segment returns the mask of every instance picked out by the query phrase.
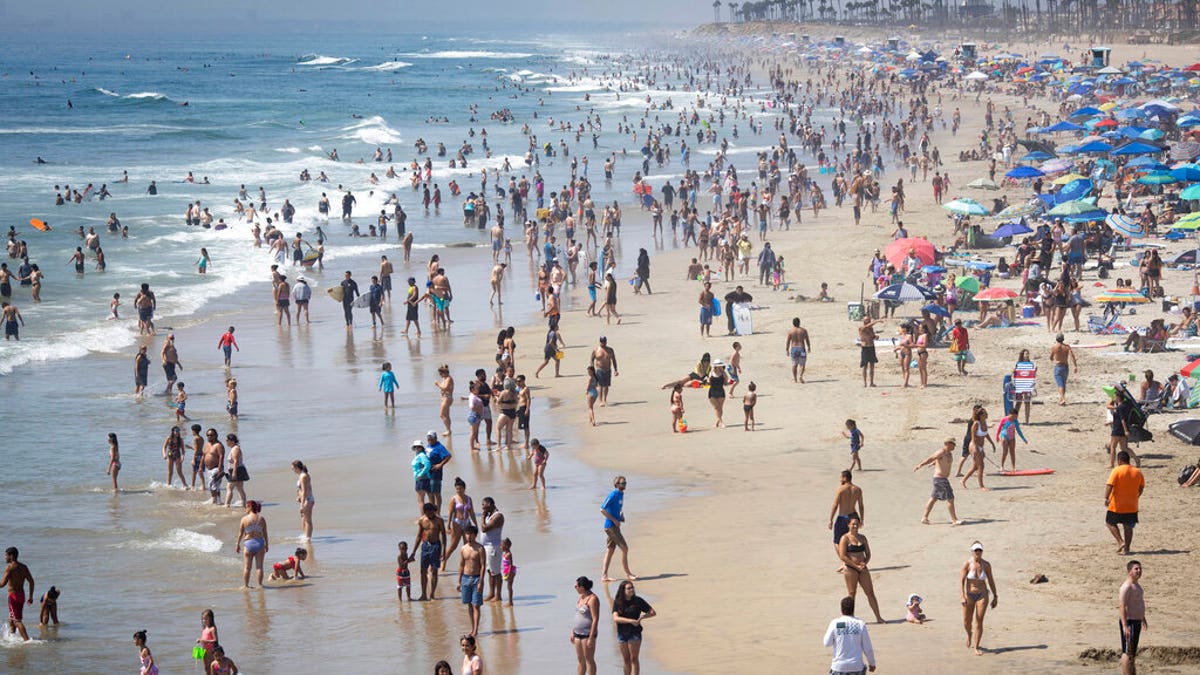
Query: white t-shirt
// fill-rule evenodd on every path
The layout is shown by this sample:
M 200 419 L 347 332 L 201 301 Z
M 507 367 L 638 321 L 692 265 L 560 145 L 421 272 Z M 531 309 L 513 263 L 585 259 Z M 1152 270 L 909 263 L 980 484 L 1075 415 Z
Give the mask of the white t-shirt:
M 865 622 L 851 616 L 841 616 L 831 621 L 824 636 L 824 646 L 834 648 L 830 670 L 837 672 L 860 672 L 868 665 L 874 665 L 875 658 Z M 866 660 L 864 665 L 864 655 Z

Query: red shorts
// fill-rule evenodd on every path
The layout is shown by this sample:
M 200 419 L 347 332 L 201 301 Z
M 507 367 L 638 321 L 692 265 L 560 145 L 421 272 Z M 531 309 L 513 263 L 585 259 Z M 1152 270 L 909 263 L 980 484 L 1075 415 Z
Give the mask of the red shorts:
M 23 611 L 26 597 L 23 592 L 10 592 L 8 595 L 8 607 L 10 616 L 10 620 L 18 622 L 23 622 Z

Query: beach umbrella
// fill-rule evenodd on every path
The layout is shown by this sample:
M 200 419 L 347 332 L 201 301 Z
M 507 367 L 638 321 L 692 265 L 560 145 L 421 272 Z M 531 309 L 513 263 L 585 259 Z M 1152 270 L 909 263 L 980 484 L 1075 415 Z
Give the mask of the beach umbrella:
M 1012 299 L 1018 297 L 1018 293 L 1010 289 L 995 287 L 991 287 L 986 289 L 982 290 L 975 294 L 974 299 L 985 301 L 999 301 Z
M 1070 114 L 1071 117 L 1084 116 L 1090 116 L 1101 115 L 1104 111 L 1098 108 L 1090 106 L 1086 106 L 1076 110 L 1076 111 Z
M 942 205 L 944 209 L 960 215 L 987 215 L 991 211 L 975 200 L 968 198 L 960 198 Z
M 993 181 L 986 178 L 979 178 L 968 183 L 967 187 L 979 189 L 998 190 L 1001 188 Z
M 1196 200 L 1200 199 L 1200 184 L 1196 184 L 1188 187 L 1181 191 L 1180 196 L 1181 199 L 1190 200 Z
M 1078 216 L 1099 210 L 1095 205 L 1082 201 L 1068 201 L 1053 207 L 1047 214 L 1051 216 Z
M 1118 67 L 1109 65 L 1102 68 L 1096 71 L 1097 74 L 1106 75 L 1121 74 L 1125 71 L 1123 71 Z
M 995 215 L 1000 218 L 1020 218 L 1035 215 L 1041 212 L 1045 207 L 1043 203 L 1039 200 L 1032 200 L 1026 203 L 1010 205 Z
M 1144 130 L 1137 136 L 1142 139 L 1155 141 L 1161 139 L 1165 134 L 1160 130 L 1152 128 Z
M 885 258 L 898 269 L 902 268 L 910 250 L 915 252 L 924 265 L 931 265 L 935 263 L 936 256 L 934 247 L 928 240 L 921 238 L 901 238 L 893 241 L 887 245 L 884 251 Z
M 1193 231 L 1200 230 L 1200 219 L 1189 220 L 1185 219 L 1182 219 L 1172 224 L 1171 229 L 1175 231 Z M 1184 253 L 1194 253 L 1194 249 L 1192 249 Z
M 1042 151 L 1034 151 L 1028 153 L 1021 158 L 1020 161 L 1025 162 L 1048 160 L 1053 159 L 1054 155 L 1050 153 Z
M 1151 302 L 1148 298 L 1132 288 L 1112 288 L 1104 291 L 1095 298 L 1095 302 L 1106 303 L 1120 303 L 1139 304 Z
M 944 273 L 948 270 L 945 267 L 937 265 L 926 265 L 921 268 L 922 272 L 929 274 L 939 274 Z
M 1200 377 L 1200 358 L 1192 361 L 1179 370 L 1180 374 L 1186 377 Z
M 1106 223 L 1115 230 L 1127 236 L 1135 238 L 1140 238 L 1145 236 L 1145 230 L 1140 222 L 1122 214 L 1111 214 L 1104 219 Z
M 1001 225 L 990 235 L 994 238 L 1002 238 L 1016 236 L 1033 232 L 1033 229 L 1019 222 L 1009 222 Z
M 921 309 L 922 311 L 927 312 L 933 315 L 940 316 L 944 318 L 950 318 L 950 313 L 946 308 L 936 304 L 931 304 L 924 305 Z
M 965 291 L 972 293 L 979 293 L 981 286 L 979 280 L 973 276 L 963 276 L 956 279 L 955 286 Z
M 1053 159 L 1042 164 L 1040 168 L 1044 172 L 1048 174 L 1068 170 L 1072 168 L 1074 164 L 1072 160 L 1066 159 Z
M 1084 131 L 1085 127 L 1066 121 L 1060 121 L 1048 127 L 1044 127 L 1041 131 L 1046 133 L 1065 132 Z
M 1096 122 L 1091 126 L 1094 128 L 1108 128 L 1120 126 L 1117 120 L 1110 118 L 1106 118 Z
M 1181 181 L 1185 181 L 1189 182 L 1200 181 L 1200 167 L 1193 165 L 1183 165 L 1169 171 L 1170 174 Z
M 1134 141 L 1112 150 L 1109 154 L 1116 155 L 1128 155 L 1151 154 L 1162 152 L 1163 148 L 1141 141 Z
M 1175 183 L 1179 180 L 1168 173 L 1149 173 L 1137 179 L 1136 183 L 1150 185 L 1162 185 Z
M 989 76 L 982 72 L 977 70 L 967 75 L 964 79 L 970 81 L 978 81 L 987 80 Z
M 920 301 L 926 301 L 934 299 L 936 295 L 933 291 L 914 284 L 904 282 L 890 285 L 874 294 L 874 298 L 897 302 Z
M 1082 180 L 1087 178 L 1077 173 L 1072 172 L 1064 175 L 1054 180 L 1052 184 L 1059 185 L 1065 185 L 1073 182 L 1077 180 Z
M 1105 153 L 1110 152 L 1114 147 L 1110 144 L 1098 140 L 1094 140 L 1076 147 L 1074 151 L 1081 153 Z
M 1034 167 L 1023 165 L 1019 165 L 1005 173 L 1006 177 L 1017 179 L 1025 179 L 1045 176 L 1044 172 Z
M 1170 167 L 1147 155 L 1143 155 L 1128 162 L 1126 166 L 1142 171 L 1150 172 L 1155 171 L 1167 171 Z

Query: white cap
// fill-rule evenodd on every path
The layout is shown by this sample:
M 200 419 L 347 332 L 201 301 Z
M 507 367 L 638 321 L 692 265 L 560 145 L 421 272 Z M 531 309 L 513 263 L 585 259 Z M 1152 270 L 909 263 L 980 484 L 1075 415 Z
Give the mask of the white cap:
M 436 440 L 437 439 L 437 435 L 436 431 L 431 430 L 427 432 L 427 438 L 432 438 Z
M 419 448 L 424 449 L 424 444 L 422 440 L 416 439 L 411 443 L 411 448 Z
M 972 545 L 971 550 L 974 551 L 981 551 L 983 550 L 983 546 L 981 543 L 977 542 Z

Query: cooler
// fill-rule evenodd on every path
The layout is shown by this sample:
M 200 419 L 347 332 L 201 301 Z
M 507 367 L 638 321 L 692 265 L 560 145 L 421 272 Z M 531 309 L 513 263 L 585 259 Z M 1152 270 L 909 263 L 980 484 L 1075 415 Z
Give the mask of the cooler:
M 849 302 L 847 305 L 847 310 L 848 320 L 855 322 L 861 321 L 864 315 L 864 305 L 860 302 Z
M 1023 318 L 1028 319 L 1035 318 L 1037 309 L 1037 307 L 1033 305 L 1025 305 L 1022 309 L 1022 314 Z

